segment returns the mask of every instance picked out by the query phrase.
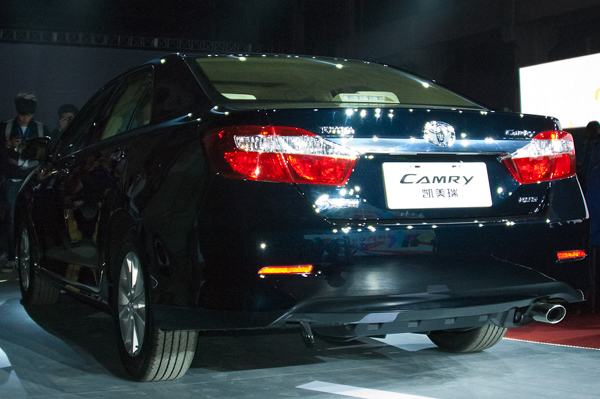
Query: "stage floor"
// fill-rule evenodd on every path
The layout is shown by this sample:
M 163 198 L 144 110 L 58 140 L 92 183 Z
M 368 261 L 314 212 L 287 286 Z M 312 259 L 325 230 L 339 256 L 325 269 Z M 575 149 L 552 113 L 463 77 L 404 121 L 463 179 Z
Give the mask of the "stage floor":
M 334 345 L 318 340 L 313 349 L 306 348 L 298 332 L 278 332 L 251 336 L 201 337 L 192 367 L 184 377 L 175 381 L 155 383 L 130 382 L 121 366 L 116 347 L 113 322 L 110 317 L 65 295 L 50 309 L 27 313 L 21 304 L 18 282 L 14 273 L 0 277 L 0 398 L 148 398 L 316 398 L 323 399 L 341 398 L 406 399 L 429 398 L 597 398 L 600 387 L 597 368 L 600 358 L 598 350 L 505 339 L 494 347 L 481 353 L 461 355 L 445 353 L 436 349 L 426 336 L 407 334 L 390 335 L 385 339 L 364 339 L 345 346 Z

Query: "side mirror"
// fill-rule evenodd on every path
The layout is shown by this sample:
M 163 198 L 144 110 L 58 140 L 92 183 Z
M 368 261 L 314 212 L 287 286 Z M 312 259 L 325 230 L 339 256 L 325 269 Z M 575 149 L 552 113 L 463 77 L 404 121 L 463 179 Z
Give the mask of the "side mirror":
M 40 137 L 36 138 L 30 139 L 24 142 L 19 146 L 18 150 L 22 158 L 26 160 L 35 161 L 42 161 L 46 159 L 50 154 L 50 137 Z

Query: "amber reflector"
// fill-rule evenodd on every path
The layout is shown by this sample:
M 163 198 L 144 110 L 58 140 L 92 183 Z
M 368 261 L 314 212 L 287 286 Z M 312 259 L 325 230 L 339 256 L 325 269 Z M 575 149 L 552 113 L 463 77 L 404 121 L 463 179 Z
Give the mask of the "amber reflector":
M 297 265 L 295 266 L 270 266 L 264 267 L 259 270 L 258 274 L 303 274 L 312 272 L 313 266 L 311 265 Z
M 557 252 L 557 256 L 558 260 L 566 260 L 573 259 L 582 258 L 586 257 L 586 252 L 582 250 L 575 250 L 573 251 L 567 251 Z

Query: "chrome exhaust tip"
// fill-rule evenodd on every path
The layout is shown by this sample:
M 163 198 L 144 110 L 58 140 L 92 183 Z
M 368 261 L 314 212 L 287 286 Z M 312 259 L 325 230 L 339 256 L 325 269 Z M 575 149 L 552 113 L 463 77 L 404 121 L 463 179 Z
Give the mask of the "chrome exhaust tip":
M 563 320 L 566 315 L 566 311 L 565 307 L 559 304 L 541 303 L 537 303 L 527 314 L 536 321 L 552 324 L 556 324 Z

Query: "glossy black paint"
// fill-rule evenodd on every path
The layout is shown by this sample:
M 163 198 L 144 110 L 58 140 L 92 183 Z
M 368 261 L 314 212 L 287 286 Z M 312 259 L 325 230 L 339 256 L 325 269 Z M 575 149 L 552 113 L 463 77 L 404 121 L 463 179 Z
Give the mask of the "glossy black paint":
M 373 108 L 364 108 L 368 116 L 361 117 L 360 107 L 348 115 L 347 108 L 249 109 L 213 104 L 179 55 L 151 62 L 152 118 L 149 123 L 102 140 L 91 139 L 102 124 L 100 117 L 107 102 L 85 106 L 97 110 L 84 147 L 71 151 L 66 144 L 85 116 L 78 116 L 54 151 L 26 181 L 19 196 L 16 220 L 31 227 L 40 272 L 63 288 L 108 309 L 115 278 L 115 258 L 123 238 L 132 233 L 143 243 L 153 288 L 151 293 L 156 325 L 161 328 L 199 330 L 280 327 L 305 321 L 317 325 L 352 325 L 352 335 L 471 327 L 491 322 L 506 326 L 518 325 L 514 315 L 536 302 L 549 300 L 577 302 L 590 287 L 586 260 L 556 263 L 556 250 L 586 249 L 587 212 L 576 177 L 538 184 L 520 185 L 512 177 L 500 159 L 528 141 L 506 136 L 508 130 L 541 132 L 558 128 L 555 119 L 497 113 L 485 110 L 382 108 L 378 119 Z M 347 145 L 370 149 L 362 154 L 345 187 L 260 182 L 228 179 L 214 172 L 204 150 L 203 135 L 207 130 L 236 125 L 296 126 L 341 143 L 343 136 L 325 133 L 322 127 L 350 127 L 355 131 Z M 488 208 L 456 209 L 391 210 L 386 207 L 381 169 L 384 162 L 453 162 L 467 159 L 487 164 L 494 206 Z M 470 141 L 451 150 L 410 151 L 411 138 L 419 138 L 425 122 L 443 119 Z M 313 264 L 316 270 L 310 275 L 258 276 L 262 266 Z M 359 207 L 319 209 L 319 197 L 346 198 L 351 189 Z M 108 101 L 121 77 L 94 98 Z M 385 323 L 373 331 L 364 326 Z M 448 324 L 447 318 L 456 318 L 456 324 Z M 520 203 L 522 197 L 537 199 Z

